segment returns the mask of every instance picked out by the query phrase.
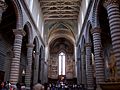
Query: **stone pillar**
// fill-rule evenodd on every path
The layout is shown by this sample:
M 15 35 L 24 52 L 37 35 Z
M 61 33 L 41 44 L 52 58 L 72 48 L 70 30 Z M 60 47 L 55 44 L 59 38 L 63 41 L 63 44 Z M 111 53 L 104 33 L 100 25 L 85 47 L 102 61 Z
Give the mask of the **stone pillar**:
M 16 84 L 18 82 L 19 74 L 20 61 L 21 49 L 22 43 L 22 39 L 25 34 L 25 32 L 21 29 L 14 29 L 13 31 L 15 35 L 15 38 L 13 48 L 13 57 L 11 63 L 10 77 L 10 79 L 11 83 Z
M 5 0 L 0 0 L 0 23 L 2 20 L 2 15 L 5 10 L 6 10 L 7 6 L 5 2 Z
M 81 78 L 82 82 L 81 80 L 82 83 L 83 84 L 86 86 L 86 81 L 85 68 L 85 51 L 81 51 L 81 71 L 82 75 L 81 73 L 82 77 L 81 75 L 82 79 Z
M 26 69 L 25 79 L 26 89 L 29 90 L 30 90 L 31 78 L 32 67 L 31 69 L 32 65 L 32 56 L 33 52 L 34 44 L 30 43 L 28 44 L 27 45 L 27 59 L 28 63 Z
M 107 10 L 109 21 L 110 30 L 111 34 L 112 44 L 113 48 L 113 52 L 115 56 L 116 60 L 117 74 L 117 76 L 120 76 L 120 14 L 119 5 L 118 1 L 120 0 L 105 0 L 104 5 L 104 6 Z
M 44 58 L 41 58 L 41 76 L 40 74 L 41 80 L 42 85 L 44 82 Z
M 77 84 L 81 84 L 81 70 L 80 65 L 81 67 L 80 63 L 81 65 L 80 60 L 80 58 L 77 58 Z
M 35 66 L 34 75 L 34 79 L 33 84 L 37 83 L 38 81 L 38 76 L 39 64 L 39 58 L 40 52 L 36 51 L 38 52 L 35 52 Z
M 94 90 L 94 85 L 93 72 L 92 64 L 92 60 L 91 57 L 92 59 L 91 54 L 91 43 L 86 43 L 86 72 L 87 76 L 86 74 L 87 78 L 87 90 Z
M 98 88 L 99 86 L 99 84 L 104 82 L 104 65 L 103 58 L 101 50 L 102 50 L 101 39 L 101 34 L 100 36 L 101 30 L 100 28 L 94 28 L 94 30 L 93 28 L 91 32 L 93 36 L 94 49 L 95 61 L 95 68 L 96 66 L 95 70 L 96 76 L 96 82 Z

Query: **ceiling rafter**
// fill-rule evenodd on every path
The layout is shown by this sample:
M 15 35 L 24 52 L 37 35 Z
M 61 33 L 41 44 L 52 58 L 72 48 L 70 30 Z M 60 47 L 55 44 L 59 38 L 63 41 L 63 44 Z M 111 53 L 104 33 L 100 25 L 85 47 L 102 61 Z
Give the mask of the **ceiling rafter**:
M 44 8 L 57 7 L 79 7 L 79 5 L 61 5 L 63 6 L 57 5 L 51 5 L 53 6 L 49 5 L 41 5 L 42 10 Z
M 45 21 L 47 19 L 51 20 L 52 19 L 77 19 L 80 9 L 81 0 L 40 0 L 40 6 L 42 10 Z

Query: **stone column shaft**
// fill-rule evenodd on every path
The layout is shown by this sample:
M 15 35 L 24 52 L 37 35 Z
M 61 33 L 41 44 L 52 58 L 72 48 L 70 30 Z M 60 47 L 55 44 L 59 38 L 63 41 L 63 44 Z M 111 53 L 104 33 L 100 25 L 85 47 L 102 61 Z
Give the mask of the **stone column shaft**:
M 101 29 L 99 28 L 94 28 L 92 31 L 93 37 L 94 49 L 95 61 L 95 65 L 96 69 L 95 67 L 96 79 L 96 83 L 98 84 L 102 82 L 104 82 L 104 64 L 101 50 L 102 49 L 101 45 L 102 47 L 101 42 L 101 34 L 100 36 Z
M 40 53 L 38 52 L 36 52 L 35 55 L 35 63 L 36 67 L 35 65 L 34 75 L 34 79 L 33 84 L 37 83 L 38 81 L 38 76 L 39 64 L 39 57 Z
M 86 80 L 85 69 L 85 52 L 83 50 L 81 53 L 81 74 L 82 72 L 81 76 L 82 74 L 81 78 L 82 77 L 81 81 L 82 79 L 81 83 L 82 81 L 82 84 L 86 84 Z
M 18 81 L 19 73 L 20 61 L 21 49 L 22 43 L 22 39 L 25 34 L 23 30 L 20 29 L 16 30 L 18 29 L 14 29 L 13 31 L 15 35 L 14 45 L 13 48 L 13 54 L 14 52 L 13 56 L 14 55 L 12 59 L 11 64 L 10 77 L 10 81 L 14 84 L 16 84 Z
M 40 78 L 41 76 L 41 83 L 43 83 L 44 79 L 44 60 L 45 59 L 41 58 L 41 71 L 40 74 L 41 72 Z
M 27 44 L 27 56 L 28 64 L 26 68 L 25 80 L 26 88 L 29 89 L 30 89 L 31 79 L 32 65 L 32 56 L 33 52 L 34 44 L 30 43 L 31 44 Z
M 94 85 L 93 74 L 92 61 L 90 61 L 91 59 L 91 43 L 86 43 L 86 72 L 87 76 L 86 74 L 87 78 L 87 90 L 94 90 Z
M 118 76 L 120 76 L 120 13 L 118 0 L 105 0 L 104 5 L 107 10 L 109 21 L 111 35 L 113 50 L 114 54 L 116 58 L 116 62 L 117 72 Z

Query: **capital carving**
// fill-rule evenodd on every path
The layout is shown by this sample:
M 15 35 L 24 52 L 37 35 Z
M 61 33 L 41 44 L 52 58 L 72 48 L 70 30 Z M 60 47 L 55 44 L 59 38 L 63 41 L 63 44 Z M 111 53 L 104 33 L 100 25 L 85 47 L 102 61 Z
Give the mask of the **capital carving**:
M 119 5 L 119 1 L 117 0 L 104 0 L 104 3 L 103 4 L 105 8 L 110 5 L 115 5 L 113 4 L 118 5 Z
M 13 31 L 15 35 L 19 34 L 23 36 L 27 35 L 26 34 L 26 32 L 22 29 L 13 29 Z
M 86 42 L 85 47 L 91 47 L 92 46 L 91 43 L 87 43 Z
M 91 34 L 97 33 L 101 33 L 101 29 L 97 27 L 93 29 L 91 29 Z
M 30 47 L 34 48 L 35 45 L 33 43 L 29 43 L 25 45 L 29 48 Z
M 0 0 L 0 21 L 1 23 L 2 13 L 6 10 L 7 6 L 7 3 L 6 5 L 5 0 Z

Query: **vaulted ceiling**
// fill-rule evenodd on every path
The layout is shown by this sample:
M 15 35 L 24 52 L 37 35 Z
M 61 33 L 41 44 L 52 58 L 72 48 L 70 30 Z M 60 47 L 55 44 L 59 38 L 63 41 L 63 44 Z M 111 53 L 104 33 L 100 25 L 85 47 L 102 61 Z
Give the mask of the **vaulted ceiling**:
M 40 2 L 40 6 L 42 10 L 43 14 L 45 20 L 52 20 L 56 19 L 54 20 L 58 19 L 57 20 L 59 19 L 62 20 L 60 19 L 67 20 L 65 19 L 74 20 L 76 19 L 77 20 L 80 9 L 81 1 L 83 0 L 39 0 Z

